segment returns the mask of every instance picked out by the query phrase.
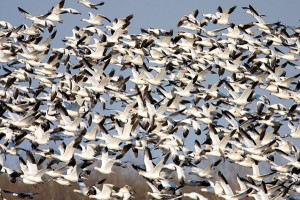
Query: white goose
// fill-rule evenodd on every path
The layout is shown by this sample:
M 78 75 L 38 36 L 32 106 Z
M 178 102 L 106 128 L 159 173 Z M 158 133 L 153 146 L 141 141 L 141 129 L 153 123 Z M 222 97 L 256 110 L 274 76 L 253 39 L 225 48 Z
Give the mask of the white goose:
M 75 166 L 71 167 L 68 169 L 66 174 L 63 174 L 60 176 L 67 180 L 71 182 L 79 182 L 85 180 L 80 177 L 81 170 L 82 172 L 81 168 L 79 168 L 77 164 Z
M 57 5 L 52 8 L 50 12 L 51 12 L 50 15 L 49 15 L 45 18 L 50 21 L 55 22 L 63 23 L 63 20 L 60 19 L 61 9 L 63 8 L 65 1 L 66 0 L 61 0 Z
M 99 9 L 96 7 L 104 5 L 104 2 L 102 2 L 95 4 L 92 3 L 87 0 L 78 0 L 78 3 L 82 4 L 88 8 L 97 9 L 95 10 Z
M 84 145 L 80 144 L 80 146 L 82 150 L 82 152 L 80 153 L 75 152 L 74 155 L 79 157 L 85 160 L 94 160 L 96 159 L 95 154 L 96 156 L 96 149 L 95 151 L 96 145 L 94 144 L 87 144 L 86 147 Z
M 188 97 L 192 96 L 192 95 L 191 91 L 194 86 L 194 85 L 198 78 L 198 76 L 196 76 L 191 80 L 190 80 L 184 89 L 179 91 L 177 91 L 173 92 L 183 97 Z
M 110 200 L 112 197 L 112 190 L 114 187 L 114 185 L 110 184 L 103 184 L 102 190 L 99 190 L 97 187 L 93 186 L 94 190 L 95 188 L 96 194 L 90 195 L 88 195 L 89 198 L 103 200 Z
M 101 162 L 101 167 L 99 168 L 100 167 L 95 167 L 93 168 L 103 174 L 108 174 L 115 173 L 112 170 L 114 164 L 123 156 L 122 154 L 116 157 L 110 158 L 109 159 L 109 154 L 108 150 L 106 150 L 99 159 L 102 163 Z
M 76 138 L 76 139 L 72 141 L 66 146 L 64 142 L 59 146 L 59 148 L 60 154 L 53 154 L 49 156 L 52 157 L 67 163 L 68 162 L 70 161 L 73 156 L 74 150 L 75 152 L 75 147 L 73 146 L 75 146 L 80 142 L 81 138 L 80 137 Z
M 22 178 L 22 182 L 26 184 L 32 184 L 34 185 L 37 184 L 45 182 L 42 179 L 43 175 L 45 174 L 46 170 L 45 168 L 38 170 L 38 167 L 33 156 L 30 152 L 26 152 L 26 163 L 19 155 L 19 161 L 20 167 L 23 173 L 24 174 L 19 177 Z
M 150 188 L 151 188 L 152 192 L 147 192 L 147 194 L 151 196 L 155 199 L 165 199 L 166 197 L 170 197 L 168 198 L 172 197 L 172 195 L 166 194 L 161 193 L 155 185 L 154 185 L 150 182 L 146 180 L 146 182 Z
M 50 132 L 44 131 L 41 126 L 37 126 L 39 127 L 35 127 L 35 130 L 33 134 L 27 134 L 25 137 L 31 141 L 32 143 L 36 143 L 40 145 L 44 145 L 48 143 L 50 136 Z
M 144 160 L 145 160 L 146 171 L 139 171 L 139 175 L 143 175 L 142 176 L 151 180 L 161 178 L 160 173 L 165 166 L 166 163 L 170 155 L 171 154 L 167 154 L 154 168 L 152 161 L 147 155 L 149 154 L 145 153 Z M 148 150 L 146 148 L 145 152 Z
M 95 15 L 93 13 L 89 12 L 90 19 L 82 19 L 81 21 L 87 22 L 88 23 L 92 25 L 98 26 L 102 26 L 103 24 L 101 22 L 102 19 L 106 19 L 107 21 L 111 22 L 108 18 L 104 16 L 99 14 Z

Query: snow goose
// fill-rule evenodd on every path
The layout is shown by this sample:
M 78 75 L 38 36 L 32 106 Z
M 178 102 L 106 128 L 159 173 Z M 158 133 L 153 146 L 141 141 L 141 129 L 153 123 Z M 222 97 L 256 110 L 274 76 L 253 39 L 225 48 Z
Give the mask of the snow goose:
M 207 139 L 210 139 L 212 144 L 211 145 L 207 144 L 205 148 L 210 149 L 205 155 L 220 156 L 222 156 L 223 153 L 226 149 L 227 144 L 235 133 L 237 131 L 233 130 L 231 133 L 224 135 L 222 139 L 220 140 L 218 131 L 216 130 L 215 125 L 211 124 L 209 126 L 209 138 Z
M 208 181 L 210 185 L 209 187 L 203 187 L 202 186 L 201 191 L 211 193 L 211 194 L 219 196 L 220 195 L 224 193 L 222 192 L 224 192 L 222 187 L 220 183 L 221 182 L 217 180 L 215 183 L 209 180 Z M 207 186 L 206 184 L 205 186 Z
M 66 186 L 71 186 L 72 185 L 71 182 L 63 178 L 59 177 L 52 180 L 54 180 L 54 181 L 61 185 Z
M 192 192 L 188 193 L 184 193 L 180 196 L 172 199 L 181 199 L 183 197 L 188 197 L 189 199 L 196 200 L 208 200 L 207 198 L 196 192 Z
M 23 173 L 24 174 L 19 177 L 22 178 L 22 182 L 26 184 L 36 184 L 43 183 L 42 176 L 45 174 L 46 170 L 47 169 L 43 168 L 39 170 L 34 157 L 31 153 L 26 151 L 26 163 L 20 155 L 19 157 L 19 161 L 20 167 Z
M 99 126 L 96 124 L 95 124 L 93 128 L 88 132 L 86 132 L 83 136 L 83 138 L 87 140 L 88 141 L 94 141 L 98 140 L 97 135 L 97 134 L 100 130 Z
M 47 27 L 50 33 L 53 29 L 54 25 L 51 21 L 46 19 L 46 17 L 47 17 L 52 13 L 50 12 L 49 12 L 43 15 L 39 16 L 33 16 L 28 13 L 28 12 L 23 9 L 19 7 L 18 8 L 18 9 L 21 13 L 25 15 L 25 18 L 31 20 L 33 24 L 36 24 L 38 26 Z
M 2 189 L 4 190 L 1 189 L 1 191 L 2 191 L 6 194 L 8 194 L 21 199 L 32 199 L 37 195 L 40 193 L 36 193 L 22 192 L 14 192 L 6 190 Z M 4 200 L 6 199 L 0 198 L 3 200 Z M 1 197 L 2 197 L 2 193 L 0 196 Z
M 73 8 L 61 8 L 60 10 L 60 14 L 70 13 L 71 14 L 80 14 L 82 13 L 77 10 Z
M 112 170 L 113 165 L 117 162 L 118 162 L 119 159 L 123 157 L 123 155 L 121 154 L 118 156 L 111 158 L 109 158 L 109 154 L 108 149 L 105 149 L 105 150 L 104 154 L 103 152 L 101 158 L 98 159 L 101 160 L 102 164 L 101 162 L 101 167 L 99 168 L 100 167 L 95 167 L 93 168 L 103 174 L 108 174 L 115 173 Z
M 217 19 L 213 20 L 213 22 L 221 25 L 225 25 L 229 24 L 228 18 L 229 20 L 229 15 L 235 10 L 236 6 L 234 6 L 229 9 L 225 11 L 223 11 L 223 9 L 219 6 L 217 10 L 216 15 Z
M 159 70 L 158 74 L 154 77 L 153 78 L 152 74 L 148 73 L 146 73 L 147 78 L 145 80 L 152 85 L 156 86 L 160 86 L 163 78 L 164 78 L 165 75 L 168 70 L 168 65 L 170 64 L 167 64 L 164 68 L 160 69 Z
M 78 3 L 82 4 L 88 8 L 97 9 L 95 10 L 99 9 L 96 7 L 104 5 L 104 2 L 102 2 L 95 4 L 92 3 L 87 0 L 78 0 Z
M 204 32 L 207 36 L 212 37 L 216 37 L 218 36 L 218 32 L 222 31 L 229 28 L 226 27 L 220 28 L 213 30 L 208 30 L 202 27 L 199 29 Z M 214 42 L 216 41 L 211 38 L 207 38 L 203 37 L 202 40 L 206 40 L 205 39 L 210 42 Z M 211 43 L 208 45 L 205 46 L 212 47 L 212 43 Z M 202 44 L 201 42 L 200 44 Z
M 23 34 L 31 35 L 32 36 L 36 36 L 44 32 L 44 30 L 36 25 L 31 25 L 29 28 L 28 26 L 24 24 L 24 29 Z
M 208 179 L 212 178 L 212 174 L 211 176 L 212 170 L 216 169 L 214 168 L 219 165 L 222 160 L 223 159 L 219 159 L 213 163 L 209 165 L 204 169 L 202 169 L 198 167 L 193 167 L 191 168 L 191 172 L 189 172 L 189 174 L 194 175 L 196 175 L 201 178 Z
M 237 25 L 232 24 L 232 25 L 227 28 L 228 32 L 229 33 L 223 33 L 220 35 L 225 36 L 232 39 L 239 40 L 237 39 L 242 39 L 243 35 L 241 35 L 241 31 L 239 26 Z
M 225 118 L 231 125 L 233 130 L 246 129 L 254 122 L 258 119 L 253 118 L 248 120 L 246 120 L 241 123 L 239 123 L 239 122 L 234 115 L 230 112 L 226 110 L 222 110 L 222 114 Z
M 107 21 L 111 22 L 108 18 L 104 16 L 99 14 L 95 15 L 93 13 L 89 12 L 90 19 L 84 19 L 80 20 L 83 21 L 95 26 L 102 26 L 103 24 L 101 23 L 102 19 L 106 19 Z
M 0 26 L 4 28 L 5 29 L 9 29 L 7 30 L 13 29 L 13 28 L 12 24 L 6 21 L 0 21 Z
M 82 170 L 81 167 L 80 169 L 76 163 L 75 166 L 71 167 L 68 169 L 66 174 L 62 174 L 61 177 L 71 182 L 79 182 L 85 180 L 80 177 L 80 174 Z
M 32 144 L 44 145 L 47 144 L 50 137 L 50 132 L 45 132 L 41 126 L 37 126 L 36 128 L 35 126 L 35 130 L 33 134 L 32 135 L 30 134 L 26 135 L 25 137 L 30 140 Z
M 46 17 L 46 19 L 51 21 L 53 22 L 57 22 L 61 23 L 64 21 L 60 19 L 60 17 L 61 9 L 63 8 L 65 1 L 66 0 L 62 0 L 50 10 L 50 14 Z
M 291 131 L 290 136 L 291 137 L 295 139 L 299 139 L 300 137 L 300 126 L 298 125 L 297 127 L 295 126 L 294 125 L 292 122 L 288 122 L 288 127 L 289 127 Z
M 266 185 L 267 184 L 263 181 L 261 182 L 261 186 L 259 187 L 254 183 L 250 183 L 245 181 L 247 186 L 249 186 L 249 187 L 254 189 L 257 192 L 253 192 L 248 195 L 250 197 L 254 197 L 252 198 L 259 200 L 257 199 L 262 200 L 268 200 L 270 199 L 268 195 L 268 191 Z
M 258 181 L 263 181 L 265 178 L 270 176 L 274 174 L 275 173 L 277 172 L 275 171 L 273 171 L 269 173 L 265 174 L 261 174 L 259 169 L 258 162 L 256 161 L 252 164 L 252 168 L 253 172 L 252 175 L 247 174 L 247 177 L 251 177 L 253 180 Z
M 198 76 L 196 76 L 191 80 L 189 82 L 183 90 L 179 91 L 178 91 L 173 92 L 183 97 L 188 97 L 192 96 L 192 95 L 191 91 L 198 78 Z
M 106 129 L 103 124 L 100 124 L 99 123 L 102 136 L 97 139 L 104 140 L 105 144 L 100 144 L 100 146 L 104 146 L 105 147 L 110 151 L 118 151 L 122 149 L 121 144 L 124 142 L 118 138 L 116 138 L 110 135 L 108 131 Z
M 66 146 L 64 142 L 59 146 L 59 148 L 60 154 L 53 154 L 49 156 L 55 158 L 64 162 L 68 162 L 72 159 L 74 151 L 75 151 L 75 147 L 73 146 L 77 146 L 80 142 L 82 138 L 83 137 L 78 137 L 72 141 Z
M 79 193 L 85 196 L 88 196 L 89 192 L 90 194 L 92 189 L 91 188 L 86 186 L 84 182 L 77 182 L 79 187 L 79 190 L 77 189 L 72 190 L 77 193 Z
M 72 190 L 77 193 L 79 193 L 85 196 L 90 196 L 88 195 L 95 194 L 96 192 L 94 186 L 100 185 L 104 183 L 106 180 L 107 179 L 103 179 L 94 184 L 88 187 L 84 184 L 86 183 L 80 181 L 78 182 L 79 190 L 77 189 Z
M 60 167 L 56 169 L 52 169 L 52 167 L 51 167 L 53 164 L 55 160 L 54 160 L 50 162 L 47 167 L 47 171 L 44 173 L 53 178 L 60 178 L 64 171 L 66 170 L 67 166 L 67 165 Z
M 182 27 L 180 26 L 187 22 L 193 23 L 197 23 L 197 19 L 196 19 L 199 13 L 199 10 L 196 10 L 194 11 L 188 15 L 184 15 L 180 20 L 177 25 L 177 27 Z
M 45 70 L 35 70 L 42 72 L 44 74 L 48 74 L 52 75 L 55 74 L 56 69 L 59 67 L 60 63 L 60 59 L 62 58 L 62 54 L 58 54 L 54 53 L 55 54 L 51 54 L 51 55 L 46 63 L 40 63 L 39 67 L 43 68 Z M 54 83 L 52 86 L 52 94 L 56 92 L 55 96 L 56 94 L 57 96 L 57 87 Z M 55 97 L 51 96 L 51 99 L 49 100 L 53 101 Z
M 75 152 L 74 155 L 79 157 L 85 160 L 94 160 L 96 159 L 95 154 L 96 156 L 96 149 L 95 151 L 96 145 L 94 144 L 87 144 L 86 147 L 84 145 L 80 144 L 79 145 L 79 146 L 82 151 L 83 152 L 79 153 Z
M 117 120 L 115 124 L 115 129 L 116 129 L 118 134 L 113 136 L 114 137 L 119 139 L 123 141 L 130 141 L 134 138 L 133 133 L 138 125 L 139 121 L 139 119 L 135 119 L 133 118 L 129 120 L 128 121 L 124 126 L 123 129 L 120 125 L 120 122 L 119 124 Z
M 130 78 L 130 81 L 138 85 L 144 85 L 148 82 L 145 81 L 146 78 L 145 71 L 140 72 L 142 73 L 138 73 L 138 71 L 134 68 L 130 69 L 132 70 L 132 78 Z
M 231 199 L 236 200 L 241 199 L 247 197 L 249 193 L 251 193 L 253 189 L 249 187 L 248 189 L 247 187 L 239 178 L 237 179 L 239 184 L 241 187 L 241 191 L 236 194 L 234 194 L 232 189 L 229 184 L 229 183 L 223 174 L 219 171 L 218 175 L 220 182 L 221 185 L 225 193 L 226 194 L 221 194 L 217 195 L 225 199 Z
M 203 159 L 206 159 L 205 152 L 205 151 L 201 149 L 201 145 L 199 141 L 195 139 L 194 146 L 194 151 L 188 154 L 188 155 L 192 157 L 193 161 L 196 165 L 200 163 Z
M 118 18 L 114 19 L 113 24 L 112 22 L 112 26 L 105 26 L 106 29 L 110 30 L 115 31 L 124 26 L 126 24 L 131 22 L 129 21 L 133 18 L 133 14 L 131 14 L 124 18 Z
M 113 189 L 115 186 L 111 184 L 103 184 L 102 190 L 101 190 L 94 186 L 92 186 L 94 189 L 96 194 L 88 195 L 89 198 L 103 200 L 110 200 L 112 197 Z
M 29 126 L 34 122 L 40 117 L 40 114 L 36 114 L 38 113 L 33 111 L 26 112 L 28 113 L 24 116 L 21 116 L 15 113 L 11 113 L 9 110 L 8 114 L 13 121 L 14 126 L 16 126 L 20 128 L 25 128 Z
M 161 178 L 160 173 L 165 166 L 166 163 L 170 155 L 171 154 L 167 154 L 155 167 L 152 162 L 152 157 L 149 149 L 147 148 L 145 149 L 144 158 L 144 163 L 146 167 L 146 171 L 143 171 L 137 168 L 135 169 L 139 170 L 139 175 L 143 175 L 142 176 L 151 180 Z
M 71 121 L 71 119 L 69 117 L 62 114 L 61 116 L 62 118 L 62 122 L 60 126 L 60 127 L 66 131 L 65 134 L 68 135 L 68 132 L 74 133 L 82 131 L 85 126 L 86 128 L 86 124 L 82 121 L 82 117 L 78 117 L 73 121 Z M 73 136 L 73 134 L 70 135 Z
M 239 106 L 243 107 L 252 102 L 251 99 L 253 95 L 254 91 L 255 88 L 258 83 L 257 82 L 253 83 L 253 84 L 243 91 L 243 93 L 239 96 L 235 93 L 233 88 L 229 86 L 229 87 L 232 91 L 229 90 L 230 95 L 234 98 L 231 99 L 230 97 L 229 101 L 234 103 Z
M 48 38 L 39 44 L 35 44 L 31 43 L 28 45 L 27 44 L 27 48 L 31 48 L 36 51 L 40 52 L 44 52 L 49 49 L 51 41 L 53 40 L 56 35 L 56 32 L 58 31 L 54 31 Z
M 123 186 L 125 187 L 120 188 L 118 192 L 117 193 L 113 193 L 113 197 L 122 198 L 124 200 L 128 200 L 132 198 L 133 197 L 133 193 L 137 193 L 128 185 Z
M 263 21 L 263 17 L 266 15 L 259 14 L 250 4 L 249 7 L 242 7 L 245 11 L 247 13 L 253 16 L 259 23 L 264 24 L 265 22 Z
M 146 182 L 150 188 L 151 188 L 152 192 L 147 192 L 147 194 L 151 196 L 155 199 L 164 199 L 168 197 L 169 198 L 170 198 L 173 196 L 169 194 L 164 194 L 160 192 L 156 186 L 149 181 L 147 179 Z

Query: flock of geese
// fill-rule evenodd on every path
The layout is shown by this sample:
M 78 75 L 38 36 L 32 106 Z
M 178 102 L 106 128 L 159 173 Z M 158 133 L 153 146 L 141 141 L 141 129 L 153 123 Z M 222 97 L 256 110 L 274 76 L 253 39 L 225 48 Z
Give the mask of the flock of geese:
M 62 0 L 46 14 L 34 16 L 22 8 L 18 8 L 28 23 L 16 27 L 6 21 L 0 21 L 0 61 L 1 65 L 0 86 L 0 155 L 1 173 L 6 174 L 12 183 L 19 182 L 26 184 L 37 185 L 52 181 L 65 186 L 74 185 L 74 191 L 92 199 L 132 199 L 138 192 L 128 185 L 114 185 L 101 178 L 94 184 L 87 186 L 86 181 L 91 173 L 98 177 L 114 173 L 115 169 L 134 170 L 136 175 L 141 176 L 149 188 L 147 195 L 154 199 L 179 199 L 184 198 L 205 200 L 208 193 L 227 199 L 238 199 L 249 197 L 259 200 L 276 199 L 300 199 L 300 152 L 299 147 L 300 131 L 299 120 L 300 86 L 299 77 L 300 27 L 287 26 L 279 22 L 266 23 L 263 16 L 250 5 L 241 9 L 253 17 L 253 21 L 245 24 L 233 24 L 229 19 L 236 6 L 226 10 L 219 7 L 216 13 L 199 16 L 198 9 L 182 17 L 177 25 L 179 31 L 152 28 L 144 29 L 138 34 L 129 34 L 128 28 L 134 15 L 112 20 L 98 13 L 103 3 L 94 4 L 85 0 L 77 1 L 90 9 L 89 18 L 82 18 L 83 27 L 75 26 L 72 35 L 63 38 L 64 47 L 56 48 L 51 46 L 57 37 L 56 24 L 63 23 L 62 14 L 83 14 L 76 9 L 63 7 L 66 0 Z M 24 198 L 33 198 L 38 194 L 9 191 L 3 188 L 0 193 Z M 239 167 L 245 172 L 224 171 L 224 166 Z M 193 192 L 187 192 L 184 188 L 192 188 Z

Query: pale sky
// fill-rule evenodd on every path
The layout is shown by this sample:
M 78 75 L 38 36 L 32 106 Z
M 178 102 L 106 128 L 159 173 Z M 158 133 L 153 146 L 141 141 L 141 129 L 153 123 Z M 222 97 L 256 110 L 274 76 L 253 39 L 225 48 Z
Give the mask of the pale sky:
M 82 11 L 82 16 L 71 16 L 66 14 L 61 18 L 68 23 L 63 23 L 64 30 L 66 30 L 66 34 L 70 33 L 70 30 L 76 25 L 85 25 L 79 21 L 82 18 L 87 18 L 89 10 L 90 12 L 102 14 L 112 20 L 115 18 L 124 17 L 130 14 L 135 14 L 129 29 L 131 33 L 140 33 L 139 29 L 142 28 L 154 27 L 168 29 L 176 27 L 177 23 L 182 16 L 189 13 L 195 9 L 199 9 L 199 15 L 207 13 L 214 13 L 219 5 L 225 10 L 237 4 L 237 8 L 232 15 L 231 21 L 235 23 L 243 23 L 251 21 L 253 19 L 247 14 L 244 11 L 241 7 L 251 5 L 261 14 L 266 14 L 266 22 L 274 22 L 280 20 L 283 24 L 299 26 L 300 12 L 299 14 L 300 1 L 296 0 L 282 1 L 277 0 L 269 1 L 263 1 L 259 0 L 251 1 L 232 1 L 234 0 L 225 1 L 209 0 L 211 1 L 195 0 L 147 0 L 116 0 L 104 1 L 105 5 L 96 10 L 86 8 L 75 0 L 66 0 L 65 7 L 71 7 L 76 9 Z M 17 26 L 24 22 L 24 16 L 17 10 L 17 6 L 22 8 L 31 14 L 36 15 L 44 14 L 60 1 L 58 0 L 1 0 L 0 15 L 0 20 L 8 21 L 13 23 L 13 25 Z M 90 0 L 91 2 L 96 3 L 101 1 Z M 27 19 L 27 24 L 30 24 Z M 58 30 L 61 30 L 58 25 Z

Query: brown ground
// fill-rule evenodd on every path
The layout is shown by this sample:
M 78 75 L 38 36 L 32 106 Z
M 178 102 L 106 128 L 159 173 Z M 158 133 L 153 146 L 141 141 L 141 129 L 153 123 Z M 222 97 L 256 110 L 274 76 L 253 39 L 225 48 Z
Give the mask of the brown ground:
M 0 178 L 0 188 L 11 191 L 18 192 L 35 192 L 40 193 L 33 199 L 42 200 L 83 200 L 88 198 L 80 194 L 74 193 L 72 189 L 79 189 L 76 183 L 71 186 L 62 186 L 52 180 L 47 183 L 35 186 L 31 185 L 27 185 L 20 183 L 14 183 L 16 184 L 11 183 L 6 175 L 2 175 Z M 126 174 L 117 171 L 121 170 L 116 167 L 115 170 L 115 174 L 108 176 L 101 175 L 97 172 L 91 174 L 88 181 L 85 184 L 90 185 L 104 178 L 107 178 L 106 183 L 111 183 L 117 186 L 122 187 L 127 184 L 131 186 L 136 191 L 135 198 L 136 200 L 147 199 L 146 193 L 149 191 L 149 187 L 142 178 L 138 176 L 136 172 L 132 170 L 126 170 Z M 202 194 L 210 199 L 219 199 L 212 195 Z M 6 194 L 3 194 L 4 197 L 8 199 L 16 199 L 16 198 Z M 192 188 L 188 188 L 183 190 L 184 192 L 195 191 L 190 189 Z M 122 174 L 121 176 L 117 174 Z

